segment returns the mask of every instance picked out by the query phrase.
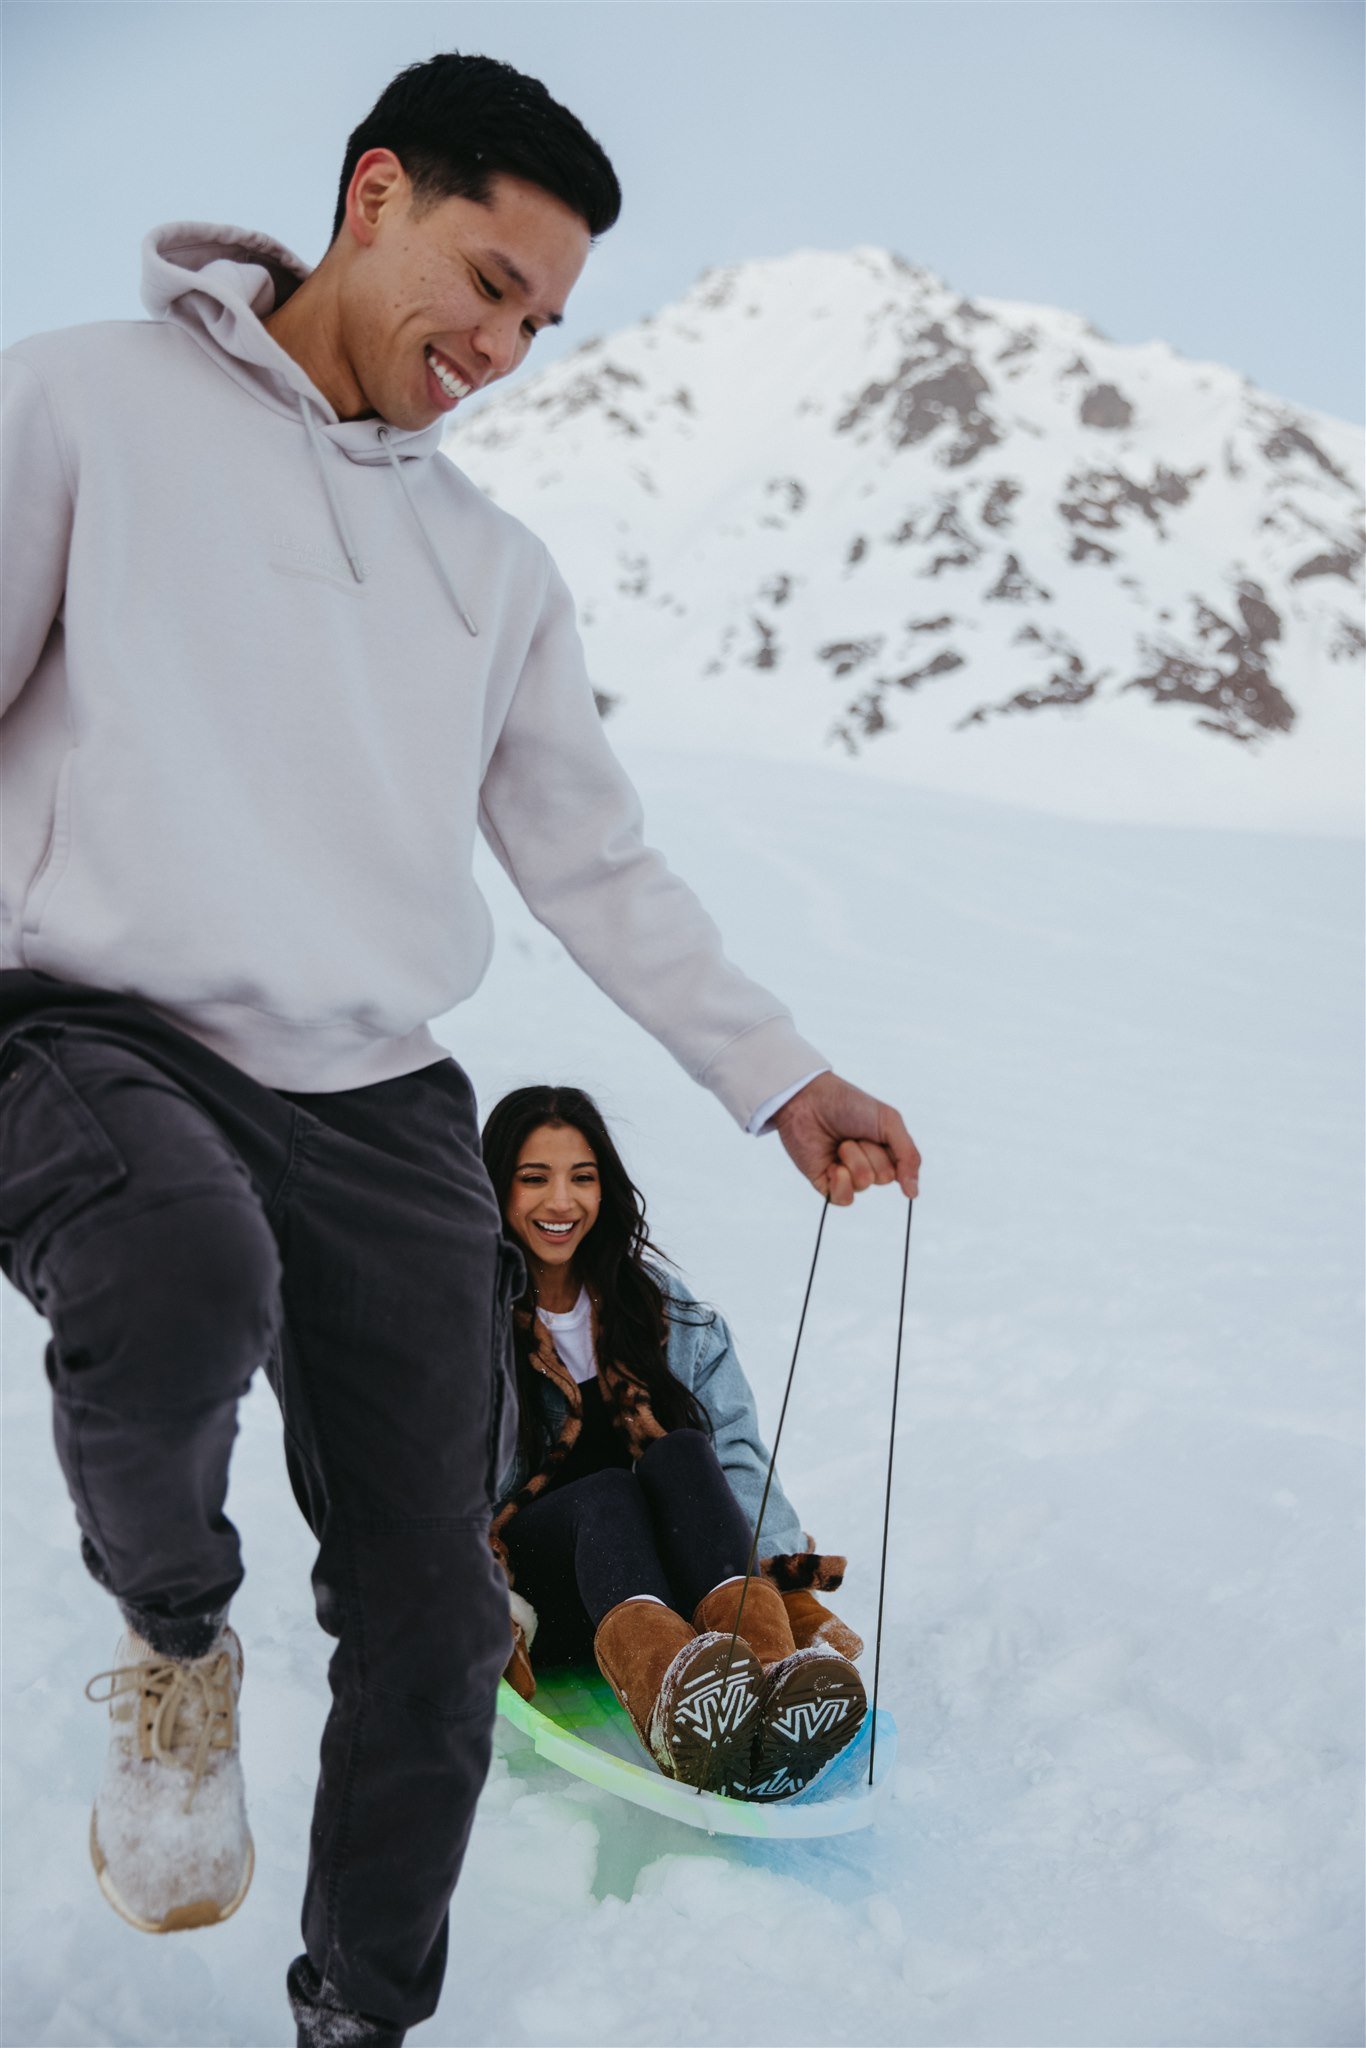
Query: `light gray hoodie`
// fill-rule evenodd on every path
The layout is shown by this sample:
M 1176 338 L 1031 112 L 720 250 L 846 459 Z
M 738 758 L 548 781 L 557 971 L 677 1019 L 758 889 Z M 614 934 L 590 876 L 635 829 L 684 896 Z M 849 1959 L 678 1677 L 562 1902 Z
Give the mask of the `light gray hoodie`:
M 438 449 L 443 423 L 404 432 L 375 419 L 343 421 L 261 322 L 307 272 L 294 256 L 263 235 L 187 222 L 157 229 L 144 244 L 145 321 L 99 323 L 27 339 L 4 356 L 0 962 L 138 996 L 269 1087 L 333 1091 L 391 1078 L 441 1057 L 427 1025 L 476 990 L 492 952 L 491 920 L 470 865 L 477 824 L 530 907 L 597 983 L 745 1123 L 760 1104 L 825 1064 L 778 1001 L 725 959 L 716 928 L 691 892 L 642 839 L 639 801 L 603 736 L 567 591 L 540 540 L 488 500 Z

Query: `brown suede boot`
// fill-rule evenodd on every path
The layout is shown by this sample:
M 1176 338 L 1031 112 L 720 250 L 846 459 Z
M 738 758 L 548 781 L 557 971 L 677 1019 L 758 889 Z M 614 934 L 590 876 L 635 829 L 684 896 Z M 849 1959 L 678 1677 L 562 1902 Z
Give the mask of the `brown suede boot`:
M 763 1673 L 743 1639 L 732 1652 L 729 1635 L 695 1632 L 677 1613 L 656 1601 L 638 1598 L 618 1603 L 600 1622 L 593 1641 L 597 1663 L 662 1772 L 682 1782 L 728 1793 L 747 1783 Z
M 805 1647 L 816 1641 L 852 1661 L 864 1652 L 863 1640 L 808 1589 L 783 1591 L 781 1595 L 797 1648 Z
M 793 1654 L 797 1647 L 782 1597 L 770 1580 L 755 1576 L 747 1580 L 739 1577 L 711 1590 L 698 1604 L 693 1617 L 694 1629 L 733 1633 L 743 1594 L 740 1639 L 749 1644 L 767 1674 L 777 1663 Z
M 823 1643 L 797 1649 L 783 1597 L 767 1579 L 753 1578 L 747 1581 L 737 1579 L 712 1590 L 697 1606 L 693 1625 L 729 1636 L 740 1619 L 740 1639 L 748 1643 L 766 1673 L 746 1796 L 756 1801 L 783 1798 L 801 1789 L 854 1737 L 866 1714 L 866 1694 L 854 1664 Z

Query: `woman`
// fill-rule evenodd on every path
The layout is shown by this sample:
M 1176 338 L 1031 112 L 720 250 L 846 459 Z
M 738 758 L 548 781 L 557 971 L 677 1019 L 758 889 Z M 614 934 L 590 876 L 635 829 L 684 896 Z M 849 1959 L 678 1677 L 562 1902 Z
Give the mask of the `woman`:
M 595 1104 L 578 1089 L 541 1086 L 514 1091 L 496 1105 L 483 1131 L 483 1153 L 509 1233 L 523 1252 L 528 1279 L 512 1317 L 519 1411 L 517 1457 L 500 1486 L 491 1537 L 513 1587 L 514 1651 L 507 1677 L 528 1698 L 534 1689 L 529 1654 L 534 1636 L 541 1668 L 593 1656 L 664 1773 L 748 1799 L 778 1798 L 797 1790 L 853 1737 L 867 1708 L 853 1658 L 863 1646 L 813 1595 L 841 1582 L 845 1561 L 812 1551 L 775 1476 L 764 1514 L 761 1576 L 745 1576 L 768 1468 L 752 1397 L 723 1321 L 644 1255 L 662 1256 L 647 1235 L 644 1208 Z

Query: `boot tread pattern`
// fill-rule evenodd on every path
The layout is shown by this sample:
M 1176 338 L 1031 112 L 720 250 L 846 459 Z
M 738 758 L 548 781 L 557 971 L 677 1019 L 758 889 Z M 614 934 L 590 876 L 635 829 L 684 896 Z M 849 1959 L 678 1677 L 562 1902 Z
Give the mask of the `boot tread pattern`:
M 755 1657 L 741 1639 L 731 1655 L 729 1636 L 700 1637 L 667 1700 L 663 1692 L 656 1709 L 657 1738 L 650 1744 L 662 1766 L 676 1779 L 691 1784 L 705 1782 L 708 1789 L 729 1792 L 746 1783 L 763 1675 Z
M 866 1714 L 866 1697 L 860 1676 L 852 1663 L 834 1653 L 827 1657 L 804 1658 L 784 1672 L 780 1669 L 771 1676 L 756 1740 L 748 1797 L 760 1800 L 781 1799 L 803 1789 L 856 1734 Z

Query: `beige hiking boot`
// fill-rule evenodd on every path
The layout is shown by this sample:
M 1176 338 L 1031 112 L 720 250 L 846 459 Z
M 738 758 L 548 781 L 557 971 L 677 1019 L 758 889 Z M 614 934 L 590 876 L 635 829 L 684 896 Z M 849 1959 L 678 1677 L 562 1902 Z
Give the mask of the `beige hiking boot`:
M 243 1664 L 240 1642 L 232 1629 L 225 1626 L 207 1655 L 191 1661 L 165 1659 L 131 1631 L 120 1639 L 113 1668 L 90 1679 L 86 1697 L 109 1705 L 110 1745 L 104 1778 L 92 1812 L 90 1843 L 92 1861 L 105 1898 L 126 1921 L 143 1932 L 160 1933 L 217 1924 L 235 1911 L 247 1892 L 254 1865 L 238 1746 L 237 1707 Z

